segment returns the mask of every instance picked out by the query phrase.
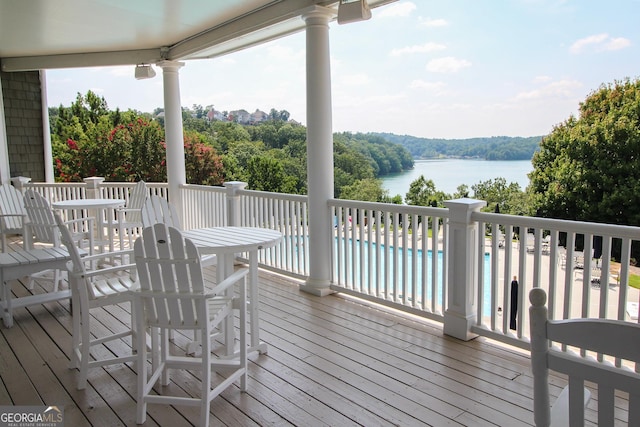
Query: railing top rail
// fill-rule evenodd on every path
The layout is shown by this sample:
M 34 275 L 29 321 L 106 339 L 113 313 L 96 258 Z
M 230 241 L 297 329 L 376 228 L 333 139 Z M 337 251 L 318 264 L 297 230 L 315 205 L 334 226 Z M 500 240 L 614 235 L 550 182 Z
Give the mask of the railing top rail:
M 308 196 L 304 195 L 289 194 L 283 193 L 269 192 L 265 191 L 249 190 L 244 189 L 242 190 L 238 190 L 236 194 L 252 197 L 262 197 L 275 199 L 295 201 L 298 202 L 305 202 L 308 200 Z
M 330 199 L 328 203 L 331 206 L 347 208 L 354 208 L 396 212 L 404 214 L 431 215 L 429 216 L 447 217 L 450 209 L 446 208 L 428 207 L 420 206 L 400 205 L 388 203 L 374 202 L 367 202 L 342 199 Z
M 24 184 L 24 188 L 43 187 L 59 188 L 68 187 L 85 187 L 88 185 L 84 182 L 58 182 L 54 183 L 44 182 L 30 182 Z
M 116 188 L 129 187 L 134 187 L 138 182 L 101 182 L 100 187 Z M 145 182 L 147 187 L 160 188 L 167 188 L 169 184 L 160 182 Z
M 475 221 L 488 223 L 507 224 L 515 226 L 531 228 L 536 228 L 548 230 L 558 230 L 566 232 L 583 233 L 623 238 L 629 238 L 633 240 L 640 240 L 640 227 L 597 223 L 569 220 L 530 217 L 493 213 L 481 212 L 473 212 L 470 220 Z
M 182 189 L 188 189 L 202 191 L 215 192 L 226 193 L 227 191 L 226 187 L 218 186 L 199 185 L 197 184 L 183 184 L 179 186 Z

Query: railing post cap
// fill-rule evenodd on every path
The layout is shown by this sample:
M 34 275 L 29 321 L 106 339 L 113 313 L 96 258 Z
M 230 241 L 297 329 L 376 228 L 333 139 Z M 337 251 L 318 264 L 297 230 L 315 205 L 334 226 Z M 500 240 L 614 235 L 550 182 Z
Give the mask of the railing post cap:
M 16 176 L 18 177 L 12 177 L 11 180 L 14 185 L 18 184 L 16 183 L 25 184 L 31 182 L 32 178 L 28 177 L 20 176 Z
M 248 184 L 246 182 L 236 181 L 230 181 L 228 182 L 224 182 L 223 185 L 228 188 L 232 189 L 236 189 L 240 190 L 245 188 Z
M 483 200 L 474 199 L 470 198 L 460 198 L 458 199 L 448 200 L 444 202 L 445 206 L 450 208 L 455 207 L 461 207 L 466 206 L 469 210 L 480 208 L 486 206 L 487 202 Z
M 104 181 L 105 181 L 105 178 L 103 177 L 86 177 L 88 178 L 84 178 L 83 181 L 94 188 L 95 188 Z
M 478 210 L 487 205 L 486 201 L 482 200 L 467 198 L 461 198 L 457 199 L 444 201 L 445 206 L 450 209 L 450 220 L 457 222 L 468 222 L 470 213 Z

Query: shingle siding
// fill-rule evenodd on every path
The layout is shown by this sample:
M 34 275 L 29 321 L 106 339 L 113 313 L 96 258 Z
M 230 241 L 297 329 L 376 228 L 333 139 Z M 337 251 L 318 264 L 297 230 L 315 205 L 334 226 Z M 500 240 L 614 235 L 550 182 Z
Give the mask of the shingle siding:
M 32 178 L 32 182 L 41 182 L 45 181 L 44 170 L 44 161 L 42 105 L 40 73 L 36 71 L 26 72 L 0 72 L 2 87 L 8 148 L 9 161 L 11 169 L 9 174 L 13 177 L 20 175 Z

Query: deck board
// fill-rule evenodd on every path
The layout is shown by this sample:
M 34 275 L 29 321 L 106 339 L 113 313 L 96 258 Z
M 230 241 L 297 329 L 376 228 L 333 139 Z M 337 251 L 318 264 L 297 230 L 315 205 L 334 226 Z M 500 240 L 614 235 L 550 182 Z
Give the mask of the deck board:
M 444 336 L 439 325 L 395 314 L 341 295 L 318 297 L 299 291 L 296 281 L 267 272 L 260 272 L 260 315 L 261 339 L 269 344 L 268 354 L 251 356 L 247 393 L 240 393 L 237 384 L 228 389 L 211 403 L 211 425 L 246 426 L 392 426 L 452 425 L 477 426 L 532 426 L 532 384 L 528 353 L 480 338 L 466 342 Z M 69 369 L 71 316 L 69 301 L 57 301 L 38 306 L 16 309 L 14 328 L 0 327 L 0 405 L 29 405 L 52 404 L 64 406 L 67 426 L 135 425 L 135 402 L 136 374 L 134 365 L 116 365 L 89 370 L 87 390 L 76 391 L 77 371 Z M 149 405 L 146 426 L 195 426 L 199 415 L 196 407 Z M 92 333 L 117 332 L 130 327 L 130 304 L 95 311 Z M 172 375 L 171 391 L 185 396 L 199 394 L 198 372 L 177 372 Z M 131 339 L 126 338 L 97 350 L 95 354 L 124 354 L 130 351 Z M 189 340 L 185 334 L 177 334 L 171 351 L 183 353 Z M 13 292 L 19 295 L 30 293 L 22 283 L 16 280 Z M 38 292 L 51 285 L 37 280 Z M 207 268 L 206 277 L 215 278 L 215 270 Z M 561 387 L 562 379 L 553 379 Z

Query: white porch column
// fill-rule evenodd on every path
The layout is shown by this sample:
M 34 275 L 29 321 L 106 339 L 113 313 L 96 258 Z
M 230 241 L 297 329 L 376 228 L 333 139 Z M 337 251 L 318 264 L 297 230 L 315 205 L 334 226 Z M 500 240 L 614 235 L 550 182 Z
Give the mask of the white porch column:
M 181 62 L 169 61 L 161 61 L 156 64 L 163 69 L 164 102 L 165 118 L 165 133 L 167 177 L 169 192 L 169 201 L 176 206 L 181 222 L 182 220 L 182 199 L 179 187 L 186 182 L 185 162 L 183 128 L 180 93 L 179 76 L 179 69 L 185 64 Z
M 48 111 L 48 105 L 46 72 L 44 69 L 39 71 L 41 86 L 41 100 L 42 118 L 43 136 L 44 160 L 45 182 L 50 183 L 55 182 L 55 178 L 53 166 L 53 162 L 52 147 L 50 131 L 50 119 Z
M 302 17 L 306 23 L 306 86 L 307 108 L 307 137 L 308 181 L 310 276 L 304 284 L 300 286 L 301 290 L 317 295 L 322 296 L 332 293 L 330 286 L 331 271 L 332 223 L 328 200 L 333 198 L 334 187 L 333 164 L 332 115 L 329 34 L 329 21 L 335 14 L 334 10 L 315 7 Z
M 450 211 L 449 226 L 448 267 L 448 283 L 447 306 L 444 316 L 444 325 L 443 330 L 445 334 L 467 341 L 477 336 L 471 333 L 470 329 L 476 318 L 476 296 L 478 251 L 477 232 L 477 223 L 471 222 L 470 217 L 471 212 L 480 210 L 480 208 L 486 205 L 486 201 L 464 198 L 443 202 Z

